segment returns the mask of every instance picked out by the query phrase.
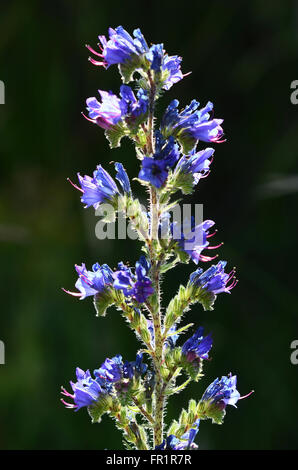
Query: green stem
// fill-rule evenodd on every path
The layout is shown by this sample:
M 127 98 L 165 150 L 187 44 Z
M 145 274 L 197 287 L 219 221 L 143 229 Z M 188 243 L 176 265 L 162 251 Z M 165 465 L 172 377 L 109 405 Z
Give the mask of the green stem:
M 138 407 L 140 411 L 148 421 L 152 424 L 154 424 L 154 421 L 152 417 L 143 407 L 135 397 L 132 397 L 132 399 L 137 407 Z
M 156 376 L 156 381 L 154 395 L 154 422 L 153 426 L 154 442 L 154 447 L 163 441 L 163 432 L 164 396 L 163 379 L 161 374 L 161 370 L 163 361 L 163 345 L 164 341 L 162 333 L 161 320 L 160 297 L 160 264 L 158 261 L 158 254 L 156 250 L 158 243 L 159 202 L 159 195 L 155 188 L 151 185 L 150 192 L 150 211 L 151 227 L 149 249 L 151 264 L 151 272 L 153 284 L 155 291 L 154 298 L 152 302 L 151 309 L 153 323 L 155 340 L 153 357 Z M 156 87 L 150 70 L 148 76 L 150 87 L 147 144 L 147 150 L 149 154 L 154 155 L 154 109 L 156 94 Z

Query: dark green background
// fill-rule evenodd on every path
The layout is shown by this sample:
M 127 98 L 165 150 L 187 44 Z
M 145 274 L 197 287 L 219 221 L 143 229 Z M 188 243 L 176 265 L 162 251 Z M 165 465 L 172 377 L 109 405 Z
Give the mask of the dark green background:
M 74 264 L 84 262 L 89 266 L 96 261 L 114 266 L 119 259 L 134 262 L 139 255 L 139 244 L 128 241 L 98 241 L 94 234 L 96 220 L 92 209 L 84 210 L 79 200 L 79 195 L 66 181 L 66 177 L 76 178 L 76 172 L 90 174 L 99 162 L 107 167 L 109 160 L 123 161 L 131 178 L 136 176 L 137 166 L 132 145 L 127 140 L 120 149 L 111 152 L 101 130 L 80 117 L 87 97 L 94 96 L 98 88 L 118 90 L 120 80 L 116 66 L 106 71 L 90 65 L 84 43 L 96 44 L 98 34 L 106 34 L 108 27 L 122 24 L 129 32 L 139 26 L 149 42 L 164 42 L 168 53 L 183 55 L 183 72 L 193 72 L 164 96 L 159 106 L 163 108 L 175 97 L 184 106 L 196 97 L 204 105 L 209 98 L 215 105 L 215 117 L 223 117 L 227 143 L 217 146 L 210 176 L 201 182 L 194 197 L 185 201 L 204 203 L 204 217 L 214 219 L 219 230 L 217 241 L 225 240 L 219 255 L 237 267 L 240 283 L 231 294 L 218 296 L 215 311 L 205 313 L 197 306 L 185 318 L 213 332 L 215 342 L 211 362 L 206 365 L 204 379 L 169 401 L 167 421 L 177 416 L 190 397 L 199 398 L 205 387 L 216 377 L 231 372 L 238 374 L 238 387 L 242 395 L 255 388 L 255 395 L 228 410 L 224 427 L 202 422 L 198 440 L 201 449 L 297 449 L 298 367 L 290 363 L 290 343 L 297 338 L 297 202 L 298 180 L 297 151 L 298 107 L 290 103 L 290 83 L 298 77 L 298 10 L 296 1 L 207 1 L 173 2 L 65 1 L 18 1 L 1 3 L 0 30 L 1 79 L 6 84 L 6 104 L 0 106 L 1 144 L 0 202 L 1 296 L 0 337 L 6 344 L 6 365 L 0 366 L 0 448 L 5 449 L 116 449 L 121 447 L 121 435 L 106 416 L 100 425 L 91 425 L 85 410 L 75 413 L 65 409 L 59 401 L 60 386 L 74 378 L 75 367 L 95 369 L 106 358 L 120 352 L 131 361 L 139 345 L 118 312 L 111 310 L 105 319 L 95 318 L 91 298 L 81 302 L 64 294 L 60 287 L 72 289 L 76 279 Z M 189 265 L 174 269 L 163 284 L 165 304 L 194 268 Z M 142 196 L 142 189 L 135 182 L 134 189 Z

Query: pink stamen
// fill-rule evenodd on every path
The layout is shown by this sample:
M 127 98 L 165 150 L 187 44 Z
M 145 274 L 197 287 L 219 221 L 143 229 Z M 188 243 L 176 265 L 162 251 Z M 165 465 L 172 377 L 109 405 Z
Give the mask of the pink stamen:
M 74 394 L 70 394 L 64 387 L 61 387 L 61 391 L 62 389 L 61 394 L 62 394 L 66 396 L 71 397 L 73 400 L 75 396 Z
M 220 247 L 225 243 L 223 242 L 221 242 L 221 243 L 215 246 L 208 246 L 207 249 L 212 249 L 210 250 L 215 249 L 216 249 Z
M 77 406 L 73 404 L 71 404 L 67 402 L 66 403 L 64 399 L 61 399 L 61 402 L 67 407 L 65 408 L 72 409 L 77 407 Z
M 200 255 L 200 260 L 204 262 L 207 262 L 215 259 L 218 258 L 219 255 L 218 254 L 213 257 L 206 256 L 204 255 Z
M 68 294 L 69 294 L 76 297 L 80 297 L 83 295 L 80 293 L 76 292 L 72 292 L 63 288 L 61 289 Z
M 104 62 L 100 62 L 95 60 L 91 57 L 88 58 L 88 59 L 93 65 L 100 66 L 106 66 L 106 63 Z
M 239 400 L 244 399 L 250 396 L 250 395 L 254 393 L 254 390 L 252 390 L 252 391 L 247 394 L 248 395 L 242 396 L 240 397 Z
M 208 177 L 211 171 L 212 170 L 208 170 L 206 173 L 202 174 L 201 173 L 201 178 L 205 178 Z
M 215 231 L 212 233 L 207 235 L 206 238 L 209 238 L 214 236 L 218 231 L 216 228 Z
M 182 74 L 183 78 L 188 76 L 193 72 L 191 71 L 185 74 Z
M 72 186 L 78 190 L 82 192 L 83 192 L 83 189 L 79 187 L 70 180 L 70 178 L 67 178 L 67 182 L 68 180 Z
M 85 45 L 88 50 L 97 56 L 102 57 L 103 57 L 103 55 L 95 51 L 91 46 L 86 44 L 87 45 Z
M 96 124 L 96 121 L 92 119 L 91 119 L 88 117 L 82 112 L 81 113 L 84 117 L 84 118 L 93 123 Z
M 237 279 L 233 279 L 235 280 L 228 286 L 226 286 L 226 289 L 230 291 L 231 290 L 237 285 L 239 281 Z

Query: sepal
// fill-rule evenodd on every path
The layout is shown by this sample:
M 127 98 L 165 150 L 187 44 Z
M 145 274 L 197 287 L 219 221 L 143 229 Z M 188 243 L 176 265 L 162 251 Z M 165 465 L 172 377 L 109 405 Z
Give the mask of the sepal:
M 106 314 L 107 309 L 114 304 L 113 293 L 114 289 L 110 288 L 106 288 L 108 289 L 105 289 L 101 292 L 94 295 L 94 297 L 93 301 L 97 317 L 101 316 L 105 316 Z
M 120 120 L 120 122 L 113 126 L 108 129 L 105 130 L 105 135 L 109 143 L 111 149 L 116 148 L 120 146 L 121 139 L 128 134 L 128 131 L 126 126 L 124 122 Z
M 100 395 L 100 398 L 95 402 L 87 408 L 89 414 L 92 420 L 92 423 L 100 423 L 102 415 L 110 410 L 113 404 L 113 398 L 108 394 L 103 394 L 105 395 Z
M 197 410 L 198 416 L 202 419 L 208 419 L 208 418 L 212 419 L 212 423 L 219 424 L 223 424 L 223 420 L 225 416 L 226 412 L 225 409 L 221 408 L 221 407 L 214 403 L 211 403 L 211 401 L 203 401 L 201 400 L 198 404 Z

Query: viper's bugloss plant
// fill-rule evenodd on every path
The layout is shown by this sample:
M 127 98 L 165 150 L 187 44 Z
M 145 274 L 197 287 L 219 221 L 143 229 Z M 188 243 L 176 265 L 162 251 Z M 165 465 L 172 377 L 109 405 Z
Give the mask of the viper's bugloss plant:
M 120 312 L 143 345 L 133 361 L 124 360 L 120 354 L 104 360 L 93 373 L 76 368 L 76 382 L 70 382 L 71 392 L 62 387 L 63 403 L 76 411 L 85 406 L 93 422 L 99 422 L 105 413 L 114 419 L 117 427 L 123 432 L 125 446 L 129 449 L 151 449 L 166 450 L 197 449 L 195 442 L 201 420 L 209 419 L 218 424 L 222 423 L 227 405 L 235 405 L 241 397 L 236 387 L 236 376 L 231 374 L 215 379 L 198 400 L 190 400 L 187 409 L 182 410 L 179 418 L 166 427 L 164 420 L 166 404 L 171 395 L 179 393 L 192 381 L 198 381 L 203 375 L 203 368 L 213 345 L 212 334 L 204 334 L 204 329 L 198 326 L 185 342 L 180 338 L 193 324 L 181 326 L 182 318 L 192 304 L 199 303 L 204 310 L 212 310 L 218 293 L 230 293 L 237 283 L 234 268 L 226 271 L 226 261 L 220 261 L 204 270 L 198 263 L 211 262 L 216 256 L 207 256 L 205 251 L 219 248 L 223 244 L 211 245 L 210 238 L 215 235 L 213 220 L 198 221 L 193 217 L 183 219 L 182 223 L 176 220 L 171 212 L 178 202 L 174 193 L 191 194 L 202 178 L 208 176 L 214 155 L 214 148 L 198 148 L 201 141 L 211 144 L 223 142 L 222 119 L 213 118 L 213 104 L 209 101 L 203 108 L 195 99 L 181 111 L 177 99 L 170 102 L 157 127 L 154 114 L 156 102 L 163 93 L 186 76 L 181 70 L 181 57 L 167 55 L 162 44 L 149 46 L 138 28 L 132 36 L 120 26 L 109 30 L 109 37 L 99 36 L 98 50 L 86 46 L 92 52 L 91 63 L 107 69 L 117 63 L 123 83 L 118 94 L 108 91 L 98 90 L 99 96 L 87 99 L 86 119 L 104 129 L 111 148 L 119 147 L 122 137 L 128 137 L 134 145 L 140 166 L 136 180 L 148 189 L 149 197 L 147 210 L 133 195 L 129 178 L 122 164 L 115 162 L 115 177 L 111 175 L 99 164 L 91 177 L 78 175 L 78 184 L 72 183 L 81 193 L 81 201 L 85 208 L 98 208 L 109 203 L 113 213 L 103 217 L 105 223 L 113 222 L 118 212 L 124 213 L 143 244 L 143 253 L 133 268 L 121 261 L 113 270 L 107 265 L 96 262 L 89 271 L 84 264 L 75 266 L 78 276 L 75 286 L 77 291 L 65 291 L 81 300 L 92 296 L 97 316 L 104 316 L 108 308 L 113 306 Z M 164 274 L 180 263 L 193 263 L 197 268 L 190 276 L 186 286 L 182 286 L 164 310 L 161 301 L 161 281 Z

